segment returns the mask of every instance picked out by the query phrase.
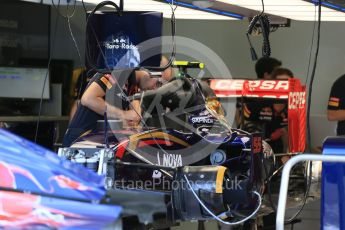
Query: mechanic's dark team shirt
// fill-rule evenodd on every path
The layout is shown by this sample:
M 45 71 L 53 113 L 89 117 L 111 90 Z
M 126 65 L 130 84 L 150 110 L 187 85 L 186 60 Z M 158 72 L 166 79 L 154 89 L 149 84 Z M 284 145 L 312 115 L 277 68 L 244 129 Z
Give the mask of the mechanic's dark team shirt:
M 277 129 L 282 128 L 287 126 L 288 122 L 287 116 L 288 116 L 287 106 L 286 102 L 281 104 L 286 104 L 283 110 L 279 112 L 276 112 L 273 107 L 273 104 L 269 105 L 270 104 L 266 104 L 266 106 L 260 106 L 253 104 L 249 103 L 244 106 L 244 115 L 245 119 L 253 121 L 267 122 L 266 125 L 266 136 L 269 137 L 269 135 Z
M 85 134 L 96 130 L 97 126 L 97 120 L 104 120 L 104 115 L 100 115 L 87 107 L 79 103 L 77 110 L 67 130 L 63 140 L 63 146 L 66 147 L 70 146 L 77 138 Z M 91 79 L 87 87 L 94 82 L 98 84 L 105 92 L 112 89 L 113 87 L 109 80 L 109 78 L 105 75 L 100 75 Z M 122 89 L 125 94 L 128 95 L 134 94 L 136 90 L 135 78 L 134 71 L 129 78 L 129 79 Z M 123 102 L 121 109 L 125 110 L 128 109 L 129 102 L 123 101 L 120 97 L 119 100 Z M 118 96 L 119 90 L 114 89 L 114 96 Z M 121 107 L 120 105 L 116 107 Z
M 264 139 L 270 139 L 272 134 L 278 129 L 286 127 L 288 124 L 288 117 L 287 102 L 278 102 L 282 104 L 286 104 L 283 110 L 277 113 L 274 109 L 274 103 L 279 103 L 277 102 L 271 101 L 263 103 L 254 100 L 254 101 L 247 103 L 243 106 L 243 111 L 244 117 L 247 122 L 254 122 L 255 125 L 261 125 L 263 129 Z M 283 142 L 281 138 L 275 140 L 269 140 L 268 142 L 272 148 L 274 152 L 279 153 L 284 151 L 284 147 Z
M 343 75 L 335 81 L 332 87 L 328 103 L 328 110 L 345 110 L 345 75 Z M 337 135 L 345 135 L 345 120 L 341 121 L 338 121 L 337 130 Z

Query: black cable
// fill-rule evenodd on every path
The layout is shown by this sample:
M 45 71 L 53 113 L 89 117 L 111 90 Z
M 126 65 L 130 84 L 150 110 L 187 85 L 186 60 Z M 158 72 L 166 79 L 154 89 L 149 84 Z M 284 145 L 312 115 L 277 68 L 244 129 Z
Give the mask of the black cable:
M 262 4 L 262 9 L 261 16 L 264 12 L 265 10 L 264 0 L 261 0 Z
M 250 46 L 250 50 L 252 58 L 253 61 L 258 59 L 254 48 L 249 37 L 255 29 L 257 23 L 259 23 L 262 31 L 263 42 L 262 49 L 262 56 L 267 57 L 269 57 L 271 53 L 271 49 L 270 45 L 269 36 L 271 30 L 269 17 L 265 14 L 264 13 L 264 1 L 262 0 L 262 10 L 260 14 L 254 16 L 249 25 L 248 28 L 246 35 Z
M 316 69 L 317 63 L 320 44 L 320 40 L 321 22 L 321 0 L 319 0 L 318 5 L 318 19 L 317 42 L 315 54 L 314 63 L 310 81 L 308 94 L 307 107 L 307 132 L 308 150 L 311 151 L 311 136 L 310 117 L 310 111 L 311 105 L 312 99 L 311 101 L 312 93 L 312 89 L 315 76 Z M 284 222 L 289 223 L 290 223 L 296 219 L 303 209 L 306 203 L 309 193 L 311 185 L 312 169 L 312 164 L 310 164 L 309 169 L 309 181 L 303 202 L 302 206 L 299 210 L 294 216 Z
M 45 89 L 46 82 L 48 78 L 50 70 L 50 66 L 52 57 L 52 51 L 50 50 L 53 50 L 55 45 L 56 34 L 58 21 L 58 17 L 57 15 L 54 27 L 53 40 L 51 44 L 52 49 L 50 49 L 49 56 L 48 60 L 47 69 L 46 75 L 44 80 L 41 94 L 39 106 L 38 117 L 36 125 L 35 133 L 34 142 L 37 143 L 37 139 L 39 128 L 40 121 L 42 109 L 43 99 L 43 97 Z M 58 5 L 60 5 L 60 0 L 58 1 Z
M 87 16 L 87 10 L 85 5 L 84 0 L 82 0 L 82 5 L 85 13 Z
M 317 21 L 316 17 L 317 11 L 317 5 L 315 5 L 314 16 L 313 28 L 311 44 L 310 49 L 308 63 L 308 67 L 307 72 L 306 79 L 304 84 L 306 85 L 309 79 L 309 73 L 311 61 L 311 57 L 314 44 L 314 36 L 316 25 L 316 21 Z
M 263 39 L 262 54 L 265 57 L 269 57 L 271 53 L 270 40 L 269 42 L 270 26 L 270 22 L 268 16 L 265 14 L 260 16 L 259 20 L 262 30 Z
M 248 33 L 247 32 L 246 36 L 250 46 L 250 49 L 251 57 L 253 61 L 258 59 L 257 55 L 251 41 Z
M 91 29 L 92 33 L 93 34 L 103 59 L 106 63 L 106 69 L 100 69 L 95 65 L 97 64 L 93 63 L 92 58 L 91 49 L 86 49 L 86 53 L 85 51 L 87 61 L 91 68 L 97 72 L 105 74 L 110 74 L 112 70 L 108 67 L 107 60 L 103 51 L 101 47 L 101 45 L 97 37 L 96 33 L 94 29 L 91 25 L 91 21 L 96 11 L 105 6 L 109 5 L 114 7 L 115 8 L 115 12 L 118 16 L 122 16 L 122 12 L 117 4 L 111 1 L 104 1 L 100 3 L 88 14 L 87 18 L 86 27 L 86 31 L 88 31 L 88 29 Z M 89 36 L 86 36 L 86 47 L 91 47 L 90 45 Z
M 267 183 L 267 188 L 269 201 L 271 206 L 275 213 L 277 212 L 276 206 L 275 206 L 272 198 L 271 187 L 271 179 L 272 178 L 269 177 L 265 178 L 265 179 Z M 269 173 L 267 169 L 267 166 L 264 161 L 264 157 L 262 157 L 262 163 L 264 167 L 264 169 L 266 176 L 268 176 L 268 172 Z

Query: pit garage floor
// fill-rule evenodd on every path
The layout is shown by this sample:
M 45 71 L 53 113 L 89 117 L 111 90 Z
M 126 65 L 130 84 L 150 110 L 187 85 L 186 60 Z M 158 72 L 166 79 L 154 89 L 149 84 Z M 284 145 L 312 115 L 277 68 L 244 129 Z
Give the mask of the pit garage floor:
M 307 204 L 298 218 L 302 221 L 298 223 L 297 223 L 292 226 L 288 225 L 284 228 L 287 230 L 293 229 L 293 230 L 320 229 L 320 200 L 316 200 Z M 179 227 L 173 227 L 172 230 L 197 230 L 198 228 L 198 224 L 196 223 L 184 223 Z M 212 221 L 205 223 L 205 229 L 208 230 L 218 230 L 217 223 L 213 221 Z M 291 217 L 298 210 L 294 209 L 288 209 L 286 213 L 286 218 Z M 275 229 L 275 225 L 271 228 L 264 228 L 267 229 Z

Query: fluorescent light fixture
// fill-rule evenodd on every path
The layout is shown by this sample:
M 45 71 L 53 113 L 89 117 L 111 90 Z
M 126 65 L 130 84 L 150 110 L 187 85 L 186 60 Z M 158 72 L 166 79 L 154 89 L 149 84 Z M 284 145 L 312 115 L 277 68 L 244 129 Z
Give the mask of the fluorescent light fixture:
M 178 4 L 180 2 L 174 1 L 178 6 L 175 12 L 175 18 L 180 19 L 193 19 L 216 20 L 233 20 L 242 19 L 243 15 L 233 14 L 230 12 L 221 11 L 213 12 L 213 10 L 209 8 L 205 9 L 200 8 L 191 4 L 186 3 Z M 124 0 L 124 11 L 155 11 L 163 13 L 163 17 L 167 18 L 171 18 L 171 14 L 172 12 L 171 8 L 168 3 L 164 3 L 156 1 L 150 0 Z M 100 3 L 102 0 L 84 0 L 85 3 L 96 4 Z
M 214 5 L 214 1 L 216 0 L 193 0 L 192 3 L 194 5 L 201 8 L 208 8 L 213 6 Z
M 40 3 L 40 0 L 22 0 L 22 1 L 36 3 Z
M 345 8 L 343 8 L 340 6 L 327 2 L 321 1 L 321 5 L 323 5 L 330 8 L 340 11 L 345 12 Z M 318 4 L 318 0 L 312 0 L 313 3 Z
M 182 6 L 188 8 L 195 9 L 206 12 L 210 12 L 215 14 L 224 15 L 232 17 L 239 19 L 243 19 L 244 17 L 242 15 L 226 11 L 218 10 L 210 8 L 202 8 L 189 3 L 182 2 L 174 0 L 164 0 L 168 3 L 170 3 L 174 2 L 174 4 L 178 6 Z
M 52 5 L 52 0 L 22 0 L 20 1 L 35 3 L 43 4 L 48 5 Z M 68 5 L 68 0 L 53 0 L 54 4 L 57 5 L 63 6 Z M 71 0 L 69 4 L 72 5 L 74 4 L 74 0 Z
M 300 0 L 264 0 L 265 9 L 265 13 L 287 18 L 293 19 L 294 20 L 313 21 L 318 18 L 318 14 L 317 7 L 314 3 Z M 323 21 L 345 21 L 345 9 L 341 10 L 342 12 L 338 11 L 340 7 L 326 2 L 322 2 L 321 17 Z M 218 0 L 216 1 L 221 2 L 261 12 L 262 10 L 262 5 L 261 1 L 257 0 Z

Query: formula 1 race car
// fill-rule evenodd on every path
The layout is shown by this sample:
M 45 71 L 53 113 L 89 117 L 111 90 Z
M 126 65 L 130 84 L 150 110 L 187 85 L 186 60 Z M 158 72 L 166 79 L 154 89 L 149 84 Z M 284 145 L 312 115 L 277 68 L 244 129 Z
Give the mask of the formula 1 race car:
M 119 189 L 163 192 L 170 195 L 171 201 L 167 206 L 169 210 L 167 217 L 168 226 L 179 221 L 219 219 L 220 218 L 231 220 L 227 224 L 233 225 L 242 223 L 259 213 L 264 214 L 274 211 L 269 207 L 267 198 L 265 207 L 261 209 L 261 197 L 264 193 L 267 180 L 272 177 L 275 167 L 275 157 L 269 145 L 263 141 L 260 134 L 251 134 L 241 130 L 231 128 L 225 119 L 222 106 L 206 83 L 193 78 L 184 72 L 180 77 L 174 79 L 156 90 L 147 91 L 133 97 L 141 100 L 141 106 L 144 112 L 143 116 L 142 127 L 138 129 L 124 129 L 116 122 L 110 125 L 101 123 L 105 130 L 88 134 L 80 138 L 70 148 L 61 148 L 58 155 L 92 169 L 102 175 L 106 175 L 106 187 L 111 190 Z M 195 63 L 186 63 L 190 66 L 199 66 Z M 304 194 L 302 188 L 299 195 Z
M 52 153 L 36 145 L 0 129 L 0 175 L 0 227 L 36 229 L 79 228 L 86 227 L 96 229 L 115 227 L 127 229 L 166 228 L 177 224 L 182 221 L 215 220 L 228 225 L 239 225 L 255 218 L 259 213 L 266 214 L 273 211 L 264 204 L 268 178 L 272 177 L 275 164 L 275 157 L 269 146 L 262 139 L 260 134 L 250 134 L 241 130 L 230 128 L 225 119 L 221 105 L 213 96 L 207 84 L 185 75 L 168 83 L 157 90 L 144 92 L 134 97 L 141 99 L 141 106 L 147 111 L 151 104 L 155 105 L 149 115 L 143 114 L 144 120 L 141 129 L 126 129 L 114 127 L 110 129 L 106 124 L 104 130 L 81 137 L 70 148 L 59 148 L 60 159 Z M 157 127 L 157 120 L 163 121 L 164 127 Z

